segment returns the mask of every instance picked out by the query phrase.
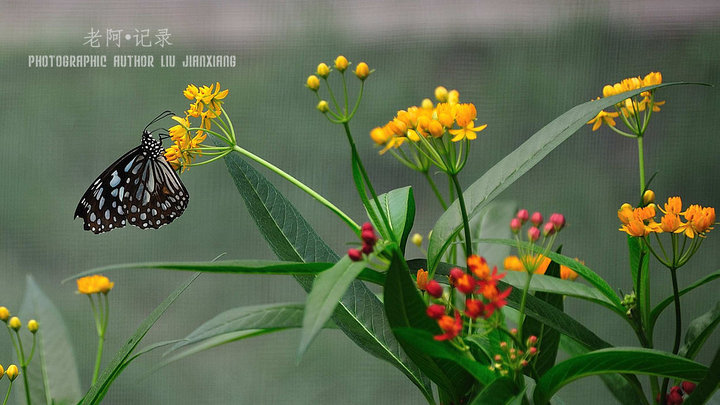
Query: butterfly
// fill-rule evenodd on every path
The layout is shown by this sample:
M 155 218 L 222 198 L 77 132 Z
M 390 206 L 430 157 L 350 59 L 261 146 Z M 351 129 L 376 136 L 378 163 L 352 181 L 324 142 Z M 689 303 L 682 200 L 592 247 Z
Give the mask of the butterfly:
M 143 131 L 140 145 L 126 153 L 105 169 L 89 187 L 80 200 L 75 211 L 74 218 L 82 217 L 84 221 L 84 229 L 97 234 L 123 227 L 128 224 L 144 229 L 151 228 L 156 229 L 175 220 L 183 213 L 188 204 L 189 194 L 176 172 L 166 160 L 163 153 L 162 139 L 155 139 L 148 129 L 153 123 L 173 115 L 171 111 L 165 111 L 149 123 Z

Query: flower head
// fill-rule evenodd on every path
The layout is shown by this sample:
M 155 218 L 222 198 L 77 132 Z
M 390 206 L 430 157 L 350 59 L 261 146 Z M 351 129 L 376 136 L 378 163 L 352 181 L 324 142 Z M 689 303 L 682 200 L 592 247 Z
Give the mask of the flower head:
M 360 62 L 357 66 L 355 70 L 355 74 L 359 79 L 364 81 L 368 77 L 371 72 L 368 65 L 364 62 Z
M 10 316 L 10 312 L 9 311 L 6 307 L 2 306 L 0 306 L 0 320 L 4 322 L 7 322 Z
M 77 286 L 78 288 L 77 293 L 87 295 L 99 293 L 107 294 L 114 286 L 114 282 L 110 282 L 108 278 L 104 276 L 100 275 L 93 275 L 89 276 L 83 277 L 77 280 Z
M 14 381 L 17 377 L 19 375 L 19 371 L 17 366 L 13 364 L 11 364 L 7 369 L 5 373 L 10 381 Z
M 347 59 L 343 56 L 341 55 L 336 58 L 334 63 L 335 67 L 338 71 L 343 72 L 347 69 L 349 63 Z
M 456 337 L 462 330 L 462 320 L 458 311 L 456 310 L 454 314 L 454 318 L 450 316 L 446 315 L 442 316 L 438 321 L 438 325 L 444 333 L 440 335 L 434 336 L 434 339 L 439 341 L 450 340 Z
M 22 325 L 22 324 L 20 320 L 17 316 L 10 318 L 8 324 L 10 328 L 16 331 L 20 329 Z
M 37 321 L 33 319 L 32 319 L 28 321 L 28 323 L 27 327 L 30 332 L 34 334 L 38 331 L 39 327 L 39 325 Z

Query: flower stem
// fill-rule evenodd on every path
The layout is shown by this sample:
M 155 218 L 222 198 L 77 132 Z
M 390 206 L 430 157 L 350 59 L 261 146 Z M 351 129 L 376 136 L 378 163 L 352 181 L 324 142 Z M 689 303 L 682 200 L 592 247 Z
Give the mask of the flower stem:
M 641 197 L 645 190 L 646 185 L 645 181 L 644 164 L 643 141 L 643 137 L 638 135 L 637 139 L 638 145 L 638 160 L 639 164 L 640 186 L 641 189 L 640 192 Z
M 451 174 L 450 176 L 457 192 L 457 196 L 460 207 L 463 223 L 465 238 L 466 257 L 472 256 L 472 239 L 470 233 L 469 221 L 466 208 L 462 190 L 458 179 L 456 174 Z
M 232 148 L 237 152 L 253 160 L 274 172 L 312 197 L 325 206 L 341 218 L 356 234 L 360 235 L 360 226 L 356 223 L 346 214 L 333 204 L 315 191 L 289 174 L 269 162 L 250 152 L 237 145 Z
M 6 405 L 10 394 L 13 383 L 13 381 L 10 381 L 4 400 L 2 405 Z
M 438 200 L 443 210 L 447 210 L 447 206 L 443 198 L 436 185 L 432 179 L 429 173 L 429 171 L 424 171 L 423 174 L 430 186 Z
M 518 333 L 517 335 L 521 340 L 523 336 L 522 334 L 523 330 L 525 307 L 526 305 L 526 298 L 529 292 L 529 288 L 532 277 L 534 273 L 530 272 L 527 272 L 527 276 L 525 284 L 523 289 L 520 307 L 519 309 L 518 328 Z
M 21 363 L 21 373 L 23 377 L 23 380 L 25 389 L 26 403 L 27 405 L 31 405 L 31 401 L 29 384 L 28 380 L 27 371 L 27 365 L 22 365 Z
M 105 339 L 103 334 L 98 337 L 98 346 L 96 355 L 96 359 L 92 378 L 91 382 L 91 386 L 96 383 L 98 377 L 103 353 L 104 341 Z
M 682 324 L 680 303 L 679 299 L 680 299 L 678 284 L 677 279 L 676 268 L 670 267 L 673 291 L 675 314 L 675 336 L 672 354 L 677 354 L 679 350 L 680 346 L 681 330 Z M 665 378 L 663 381 L 661 391 L 661 403 L 665 403 L 666 393 L 669 382 L 669 378 Z

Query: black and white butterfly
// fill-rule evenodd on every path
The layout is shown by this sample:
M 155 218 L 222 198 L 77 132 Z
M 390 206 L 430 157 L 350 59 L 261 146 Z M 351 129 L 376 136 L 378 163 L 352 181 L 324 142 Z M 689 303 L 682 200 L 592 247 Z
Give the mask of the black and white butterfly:
M 170 223 L 181 215 L 187 207 L 189 196 L 178 175 L 165 158 L 161 139 L 155 139 L 148 129 L 150 125 L 173 114 L 166 110 L 146 126 L 142 133 L 141 144 L 125 154 L 104 170 L 85 192 L 75 211 L 75 218 L 80 217 L 84 219 L 84 228 L 97 234 L 123 227 L 128 224 L 143 228 L 156 228 Z

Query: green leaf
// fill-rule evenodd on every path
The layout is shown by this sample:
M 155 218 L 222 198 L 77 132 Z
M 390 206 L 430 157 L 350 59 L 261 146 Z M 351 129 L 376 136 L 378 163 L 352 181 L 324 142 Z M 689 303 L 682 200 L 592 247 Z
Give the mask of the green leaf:
M 679 356 L 656 350 L 639 348 L 613 348 L 594 351 L 564 361 L 553 367 L 542 377 L 538 380 L 534 393 L 534 400 L 536 405 L 542 405 L 547 404 L 553 394 L 565 385 L 575 380 L 588 376 L 612 373 L 622 373 L 652 375 L 694 381 L 698 381 L 706 375 L 708 369 L 703 365 Z
M 674 295 L 670 295 L 663 300 L 654 307 L 650 314 L 650 330 L 653 330 L 656 322 L 658 318 L 663 311 L 666 307 L 673 303 L 674 299 Z M 688 286 L 678 292 L 680 296 L 684 295 L 689 292 L 720 277 L 720 269 L 700 279 Z
M 31 398 L 33 403 L 75 403 L 83 396 L 71 338 L 61 314 L 49 298 L 41 289 L 31 275 L 27 275 L 23 301 L 18 311 L 18 315 L 25 323 L 31 319 L 35 319 L 39 325 L 39 329 L 36 335 L 36 347 L 34 356 L 28 367 L 27 373 L 28 383 L 31 389 Z M 25 343 L 25 354 L 30 355 L 32 336 L 28 333 L 22 333 L 22 338 Z M 17 387 L 16 392 L 21 395 L 24 402 L 24 388 Z M 25 327 L 20 332 L 27 332 Z
M 169 307 L 190 285 L 201 273 L 195 273 L 186 281 L 175 290 L 157 307 L 146 317 L 132 336 L 115 355 L 109 365 L 104 369 L 95 383 L 86 394 L 81 403 L 84 405 L 100 403 L 110 386 L 128 364 L 126 361 L 143 338 L 152 326 Z
M 714 358 L 704 378 L 699 383 L 691 395 L 684 402 L 685 405 L 696 405 L 705 404 L 715 391 L 720 383 L 720 348 L 718 348 Z
M 632 237 L 628 235 L 627 238 L 629 251 L 630 267 L 633 280 L 634 290 L 636 292 L 638 308 L 643 325 L 650 325 L 650 286 L 649 263 L 649 253 L 646 246 L 640 240 L 640 238 Z
M 149 374 L 154 374 L 154 372 L 172 363 L 191 356 L 211 349 L 223 345 L 252 337 L 260 336 L 285 330 L 284 328 L 271 328 L 269 329 L 258 329 L 244 330 L 219 334 L 198 342 L 191 346 L 186 346 L 176 351 L 171 352 L 176 354 L 165 359 L 152 370 Z
M 356 277 L 364 268 L 365 262 L 354 262 L 345 256 L 331 268 L 315 278 L 312 289 L 307 297 L 300 343 L 298 351 L 298 360 L 300 359 L 316 336 L 323 328 L 332 315 L 340 300 Z
M 425 330 L 409 328 L 394 328 L 393 331 L 403 345 L 410 345 L 434 358 L 448 360 L 464 369 L 483 385 L 487 385 L 493 382 L 496 378 L 495 374 L 482 364 L 465 356 L 454 347 L 446 342 L 435 341 L 431 333 Z
M 485 210 L 470 221 L 471 229 L 473 229 L 473 240 L 477 241 L 483 239 L 495 238 L 500 239 L 508 239 L 512 237 L 509 222 L 513 218 L 517 211 L 517 203 L 510 201 L 494 201 L 486 205 Z M 510 247 L 502 245 L 485 243 L 479 242 L 476 251 L 478 255 L 484 257 L 489 264 L 494 265 L 502 266 L 503 261 L 510 253 Z
M 593 286 L 613 304 L 610 308 L 625 318 L 625 309 L 622 305 L 620 300 L 610 285 L 603 279 L 593 271 L 583 264 L 572 258 L 553 252 L 548 252 L 547 255 L 550 259 L 560 265 L 565 266 L 575 271 L 581 277 Z M 487 239 L 482 242 L 507 245 L 517 247 L 520 245 L 537 253 L 542 253 L 542 247 L 513 240 L 491 239 Z
M 288 261 L 317 262 L 336 262 L 339 258 L 324 242 L 289 201 L 265 178 L 236 154 L 232 152 L 224 158 L 229 171 L 250 213 L 264 236 L 279 259 Z M 384 312 L 383 305 L 374 293 L 361 281 L 355 280 L 342 298 L 332 317 L 338 326 L 354 343 L 367 352 L 388 362 L 406 375 L 410 381 L 417 386 L 426 397 L 432 398 L 432 392 L 428 380 L 408 358 L 393 335 Z M 309 276 L 296 276 L 296 280 L 307 292 L 311 291 L 313 278 Z
M 625 405 L 635 405 L 643 403 L 647 403 L 640 383 L 636 376 L 628 374 L 601 374 L 599 376 L 612 395 L 617 399 L 620 404 Z M 571 339 L 561 335 L 560 344 L 560 348 L 572 357 L 588 353 L 588 349 Z
M 661 87 L 686 83 L 667 83 L 662 85 L 651 86 L 609 97 L 587 102 L 574 107 L 558 117 L 537 132 L 515 150 L 506 156 L 466 189 L 463 193 L 469 218 L 475 216 L 502 191 L 508 187 L 575 132 L 582 127 L 600 111 L 642 92 Z M 429 270 L 433 271 L 456 234 L 462 229 L 463 224 L 458 201 L 455 201 L 441 216 L 436 223 L 429 238 L 428 253 Z
M 400 247 L 404 254 L 407 239 L 414 223 L 415 211 L 415 202 L 412 188 L 410 186 L 392 190 L 387 193 L 378 196 L 381 208 L 386 214 L 390 223 L 391 231 L 400 243 Z M 374 223 L 375 229 L 382 229 L 382 224 Z M 370 200 L 370 206 L 377 209 L 374 201 Z M 368 212 L 369 217 L 371 212 Z
M 698 317 L 691 321 L 685 335 L 684 345 L 679 350 L 678 355 L 691 359 L 695 357 L 702 347 L 705 342 L 720 322 L 720 303 L 719 301 L 713 309 Z
M 486 387 L 472 399 L 469 405 L 513 405 L 516 403 L 520 404 L 524 395 L 524 389 L 520 391 L 514 381 L 507 377 L 502 377 L 496 379 Z M 519 398 L 520 402 L 517 402 Z
M 302 326 L 303 314 L 305 307 L 305 303 L 274 303 L 262 305 L 237 307 L 225 311 L 208 320 L 201 325 L 172 347 L 168 353 L 189 345 L 193 345 L 214 337 L 231 333 L 252 331 L 260 329 L 277 329 L 298 328 Z M 324 327 L 335 327 L 332 322 L 328 322 Z
M 555 329 L 548 327 L 543 323 L 533 318 L 525 318 L 523 326 L 523 334 L 522 339 L 525 340 L 533 335 L 537 337 L 539 342 L 538 353 L 532 362 L 534 369 L 538 376 L 542 376 L 549 369 L 554 366 L 557 354 L 560 336 L 560 333 Z M 533 296 L 539 300 L 544 302 L 562 312 L 564 311 L 563 305 L 564 295 L 538 291 Z M 545 272 L 544 278 L 555 281 L 560 281 L 560 267 L 556 262 L 551 262 Z M 558 248 L 559 254 L 562 248 Z
M 431 335 L 438 335 L 442 333 L 435 320 L 427 316 L 425 304 L 409 274 L 409 270 L 398 249 L 392 249 L 392 259 L 388 270 L 384 292 L 386 313 L 393 331 L 400 328 L 413 328 L 428 332 Z M 403 347 L 408 355 L 413 361 L 438 387 L 441 392 L 440 396 L 447 395 L 456 403 L 464 396 L 472 380 L 469 374 L 451 361 L 436 358 L 417 346 L 401 341 Z
M 597 289 L 574 281 L 564 280 L 540 274 L 537 274 L 532 277 L 530 285 L 530 290 L 538 292 L 558 294 L 577 298 L 597 303 L 614 310 L 614 307 L 607 297 L 602 294 Z M 517 288 L 523 288 L 527 274 L 523 272 L 507 271 L 503 281 Z

